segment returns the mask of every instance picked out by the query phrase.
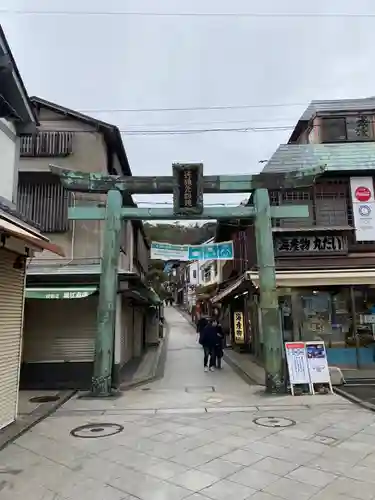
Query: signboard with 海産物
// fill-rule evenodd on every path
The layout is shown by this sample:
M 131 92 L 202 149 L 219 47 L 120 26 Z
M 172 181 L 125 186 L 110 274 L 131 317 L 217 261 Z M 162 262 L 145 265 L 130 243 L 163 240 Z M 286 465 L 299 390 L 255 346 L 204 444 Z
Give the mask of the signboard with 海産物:
M 241 311 L 237 311 L 235 312 L 234 313 L 234 339 L 236 344 L 244 344 L 245 342 L 244 321 L 243 314 Z
M 313 254 L 340 254 L 345 254 L 348 250 L 348 246 L 347 237 L 340 235 L 326 235 L 322 235 L 284 236 L 277 236 L 275 239 L 275 250 L 278 255 Z
M 204 208 L 203 203 L 203 164 L 199 163 L 191 163 L 187 164 L 173 164 L 173 179 L 174 183 L 173 190 L 173 196 L 174 214 L 179 215 L 194 216 L 202 213 Z

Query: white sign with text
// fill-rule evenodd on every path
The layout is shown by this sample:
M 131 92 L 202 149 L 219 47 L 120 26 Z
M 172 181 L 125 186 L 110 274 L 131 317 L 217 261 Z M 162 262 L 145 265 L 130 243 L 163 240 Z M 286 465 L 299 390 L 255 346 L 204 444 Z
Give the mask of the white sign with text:
M 350 184 L 353 212 L 353 216 L 355 228 L 356 241 L 371 241 L 375 240 L 375 203 L 373 179 L 372 177 L 350 177 Z

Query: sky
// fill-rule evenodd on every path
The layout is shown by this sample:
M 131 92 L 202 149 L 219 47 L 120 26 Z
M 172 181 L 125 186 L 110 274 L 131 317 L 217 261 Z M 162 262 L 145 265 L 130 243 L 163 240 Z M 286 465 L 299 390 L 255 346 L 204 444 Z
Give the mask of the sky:
M 115 124 L 124 132 L 123 140 L 134 175 L 170 175 L 173 162 L 203 162 L 205 175 L 257 173 L 279 145 L 287 141 L 293 127 L 311 99 L 357 98 L 374 95 L 375 67 L 373 63 L 375 40 L 375 0 L 318 0 L 307 2 L 292 0 L 184 0 L 58 0 L 0 0 L 0 19 L 28 92 Z M 205 196 L 206 204 L 239 204 L 246 195 L 217 195 Z M 146 204 L 160 204 L 171 201 L 171 197 L 137 196 L 137 201 Z

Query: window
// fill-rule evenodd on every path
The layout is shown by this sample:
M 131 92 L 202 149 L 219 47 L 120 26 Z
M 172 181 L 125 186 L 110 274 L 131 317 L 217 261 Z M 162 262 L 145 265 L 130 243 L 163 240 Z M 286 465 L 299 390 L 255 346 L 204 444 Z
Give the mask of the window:
M 372 126 L 372 117 L 369 115 L 360 115 L 332 118 L 323 118 L 322 123 L 322 143 L 338 142 L 353 141 L 353 142 L 371 140 L 373 139 Z
M 309 208 L 309 216 L 305 218 L 293 218 L 283 219 L 278 222 L 280 227 L 309 227 L 313 225 L 313 213 L 311 195 L 310 191 L 285 190 L 279 193 L 279 205 L 291 205 L 295 206 L 302 205 L 307 205 Z
M 321 227 L 340 226 L 348 226 L 348 211 L 347 200 L 349 196 L 348 188 L 348 184 L 346 181 L 345 183 L 332 181 L 316 185 L 316 197 L 315 201 L 316 219 L 316 225 Z
M 17 201 L 18 211 L 33 221 L 39 224 L 43 232 L 64 232 L 69 230 L 68 212 L 68 192 L 64 189 L 62 185 L 52 174 L 42 173 L 34 173 L 26 176 L 21 172 L 19 175 L 18 194 Z
M 196 279 L 197 277 L 197 271 L 195 270 L 194 269 L 192 275 L 193 279 Z
M 58 132 L 45 131 L 34 134 L 29 134 L 21 135 L 20 140 L 20 153 L 21 157 L 62 157 L 67 156 L 72 153 L 73 134 L 70 132 Z

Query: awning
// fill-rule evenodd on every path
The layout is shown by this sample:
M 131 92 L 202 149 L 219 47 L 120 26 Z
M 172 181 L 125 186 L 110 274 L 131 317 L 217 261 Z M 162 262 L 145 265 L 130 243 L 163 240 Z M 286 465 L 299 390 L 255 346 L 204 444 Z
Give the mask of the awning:
M 312 287 L 319 286 L 342 285 L 375 285 L 375 268 L 366 269 L 365 267 L 360 269 L 324 269 L 310 270 L 276 271 L 276 281 L 277 287 Z M 259 272 L 248 271 L 247 276 L 257 288 L 259 285 Z
M 84 286 L 80 287 L 41 288 L 26 288 L 25 294 L 26 298 L 33 299 L 78 299 L 85 298 L 95 293 L 99 289 L 96 287 L 87 287 Z
M 147 288 L 140 284 L 136 285 L 130 286 L 121 291 L 130 297 L 137 299 L 146 304 L 151 304 L 155 306 L 160 305 L 162 301 L 159 296 L 153 288 Z
M 216 303 L 221 301 L 224 298 L 229 295 L 242 285 L 242 283 L 247 279 L 246 274 L 246 273 L 240 277 L 218 293 L 216 296 L 211 299 L 212 303 Z
M 44 236 L 35 232 L 20 227 L 16 224 L 6 220 L 4 218 L 0 218 L 0 233 L 6 233 L 25 242 L 30 244 L 34 248 L 41 250 L 47 250 L 63 257 L 65 256 L 64 252 L 59 246 L 52 243 Z

